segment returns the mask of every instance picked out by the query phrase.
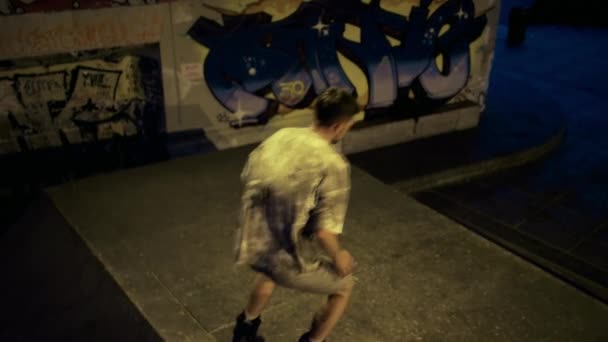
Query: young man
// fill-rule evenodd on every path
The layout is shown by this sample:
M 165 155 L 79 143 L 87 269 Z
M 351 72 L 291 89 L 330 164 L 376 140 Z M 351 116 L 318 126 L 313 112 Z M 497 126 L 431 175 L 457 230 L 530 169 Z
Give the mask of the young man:
M 353 287 L 352 271 L 354 262 L 350 253 L 341 247 L 337 236 L 342 233 L 350 188 L 350 169 L 347 160 L 335 150 L 332 145 L 338 143 L 354 123 L 353 117 L 359 110 L 356 99 L 346 91 L 332 87 L 323 92 L 316 100 L 315 109 L 316 119 L 311 128 L 284 128 L 266 140 L 251 153 L 241 176 L 245 189 L 242 197 L 241 220 L 236 242 L 237 264 L 247 264 L 258 273 L 254 289 L 244 310 L 237 318 L 233 341 L 264 341 L 256 334 L 260 324 L 260 315 L 276 285 L 307 292 L 328 295 L 326 306 L 314 317 L 311 329 L 300 338 L 301 342 L 323 342 L 344 312 Z

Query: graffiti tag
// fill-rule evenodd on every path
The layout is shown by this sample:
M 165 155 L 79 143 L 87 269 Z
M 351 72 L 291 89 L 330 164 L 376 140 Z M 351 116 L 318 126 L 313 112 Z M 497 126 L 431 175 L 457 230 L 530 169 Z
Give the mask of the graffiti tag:
M 449 100 L 465 87 L 470 71 L 469 45 L 480 36 L 487 22 L 486 15 L 476 17 L 473 0 L 457 0 L 444 2 L 430 14 L 430 0 L 422 0 L 419 6 L 413 7 L 407 17 L 382 9 L 379 0 L 373 0 L 366 4 L 358 0 L 313 0 L 301 4 L 297 11 L 281 20 L 272 23 L 272 17 L 265 12 L 239 16 L 223 15 L 224 26 L 201 16 L 187 32 L 193 39 L 210 50 L 204 62 L 205 79 L 215 97 L 238 121 L 231 122 L 237 126 L 244 122 L 265 123 L 268 117 L 276 114 L 277 102 L 293 108 L 307 107 L 318 93 L 330 86 L 337 86 L 355 93 L 355 88 L 340 65 L 337 52 L 341 52 L 363 70 L 369 83 L 369 96 L 366 109 L 368 116 L 378 110 L 385 110 L 399 104 L 401 95 L 412 91 L 417 104 L 437 105 Z M 359 42 L 343 38 L 346 24 L 359 26 L 361 33 Z M 392 47 L 387 36 L 400 42 Z M 434 61 L 439 57 L 443 58 L 440 66 Z M 268 92 L 274 93 L 274 99 L 266 96 Z
M 14 74 L 12 78 L 0 78 L 0 128 L 9 127 L 8 131 L 0 129 L 0 141 L 15 140 L 21 150 L 26 150 L 110 138 L 117 135 L 128 136 L 139 134 L 154 134 L 160 128 L 154 118 L 144 118 L 144 113 L 159 115 L 162 111 L 162 99 L 159 64 L 142 57 L 126 56 L 115 66 L 120 69 L 103 69 L 86 66 L 72 66 L 60 71 L 37 74 Z M 129 70 L 134 70 L 137 64 L 138 68 L 137 81 L 130 82 L 135 78 L 130 74 L 126 74 L 124 90 L 128 93 L 121 92 L 121 96 L 117 99 L 118 86 L 122 75 Z

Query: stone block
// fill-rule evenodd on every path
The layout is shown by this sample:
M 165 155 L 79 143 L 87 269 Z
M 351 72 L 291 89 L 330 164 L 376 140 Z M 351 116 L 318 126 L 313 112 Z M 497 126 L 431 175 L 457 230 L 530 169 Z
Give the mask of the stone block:
M 457 110 L 434 114 L 421 117 L 418 120 L 415 129 L 415 136 L 417 139 L 424 138 L 449 132 L 455 130 L 459 117 L 459 111 Z
M 349 154 L 402 143 L 413 139 L 414 135 L 414 119 L 397 121 L 356 129 L 355 129 L 345 136 L 342 147 L 344 154 Z
M 473 128 L 478 126 L 481 114 L 480 112 L 480 108 L 476 106 L 464 108 L 459 111 L 460 113 L 459 118 L 456 125 L 456 130 L 464 130 Z

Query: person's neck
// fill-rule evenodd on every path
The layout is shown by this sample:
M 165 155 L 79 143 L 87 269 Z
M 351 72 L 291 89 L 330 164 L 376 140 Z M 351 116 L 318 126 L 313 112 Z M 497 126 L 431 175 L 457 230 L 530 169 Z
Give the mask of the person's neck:
M 313 124 L 311 127 L 314 132 L 318 134 L 318 135 L 329 143 L 333 143 L 332 142 L 334 138 L 332 132 L 328 129 L 324 127 L 317 124 Z

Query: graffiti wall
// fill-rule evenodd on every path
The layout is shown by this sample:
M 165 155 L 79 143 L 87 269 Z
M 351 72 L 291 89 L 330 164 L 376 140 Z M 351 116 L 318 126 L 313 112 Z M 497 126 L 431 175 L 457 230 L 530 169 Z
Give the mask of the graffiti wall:
M 21 15 L 3 17 L 0 21 L 0 86 L 0 154 L 4 154 L 104 140 L 119 137 L 146 136 L 164 131 L 164 109 L 160 38 L 166 16 L 161 7 L 167 5 L 127 6 L 89 10 L 54 12 L 45 13 L 47 9 L 61 11 L 60 2 L 29 1 L 30 5 L 52 3 L 54 7 L 39 7 Z
M 478 113 L 484 108 L 499 11 L 499 0 L 196 0 L 156 1 L 88 1 L 0 0 L 0 10 L 7 15 L 0 23 L 0 134 L 5 152 L 97 139 L 113 134 L 131 135 L 141 131 L 141 106 L 154 102 L 137 81 L 143 59 L 137 54 L 125 54 L 122 59 L 109 61 L 103 57 L 87 56 L 88 50 L 103 56 L 103 51 L 145 45 L 157 45 L 157 78 L 153 99 L 161 99 L 165 109 L 159 110 L 166 133 L 197 132 L 216 150 L 258 142 L 280 128 L 309 125 L 313 118 L 311 103 L 318 94 L 329 86 L 343 87 L 356 96 L 363 109 L 357 118 L 368 122 L 413 119 L 415 124 L 420 117 L 438 115 L 455 106 L 468 106 Z M 58 62 L 53 58 L 59 54 L 79 57 L 67 62 Z M 13 62 L 34 58 L 40 63 L 28 67 Z M 474 126 L 479 116 L 465 119 Z
M 0 153 L 7 153 L 109 139 L 116 136 L 131 136 L 139 134 L 151 134 L 150 130 L 159 130 L 162 111 L 162 97 L 157 96 L 161 87 L 160 66 L 156 60 L 128 53 L 98 59 L 78 59 L 74 62 L 45 65 L 37 65 L 0 72 Z
M 416 117 L 438 111 L 447 104 L 469 101 L 483 107 L 493 47 L 494 30 L 498 15 L 497 2 L 488 0 L 419 0 L 407 1 L 314 0 L 310 1 L 261 1 L 238 14 L 228 13 L 220 8 L 202 11 L 198 16 L 192 7 L 179 11 L 180 3 L 172 4 L 177 10 L 173 20 L 179 31 L 187 34 L 181 47 L 180 84 L 183 98 L 195 93 L 198 98 L 209 136 L 220 144 L 246 143 L 245 135 L 255 141 L 256 132 L 267 132 L 263 126 L 277 127 L 310 123 L 311 115 L 309 108 L 316 95 L 329 86 L 339 86 L 356 95 L 365 110 L 361 119 Z

